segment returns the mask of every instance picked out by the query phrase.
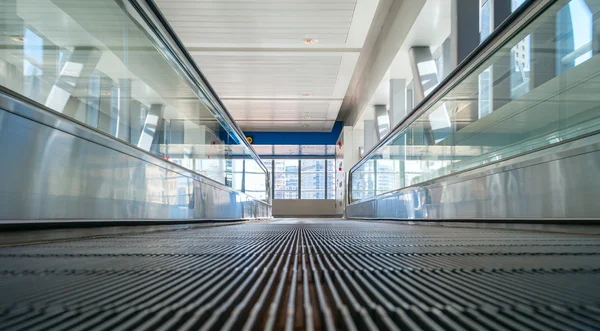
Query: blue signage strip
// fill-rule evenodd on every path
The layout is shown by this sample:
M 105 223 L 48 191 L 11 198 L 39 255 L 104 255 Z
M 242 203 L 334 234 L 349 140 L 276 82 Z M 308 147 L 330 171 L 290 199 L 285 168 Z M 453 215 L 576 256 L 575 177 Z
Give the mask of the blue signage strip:
M 246 136 L 253 136 L 253 145 L 335 145 L 343 127 L 343 121 L 336 121 L 331 132 L 244 132 Z

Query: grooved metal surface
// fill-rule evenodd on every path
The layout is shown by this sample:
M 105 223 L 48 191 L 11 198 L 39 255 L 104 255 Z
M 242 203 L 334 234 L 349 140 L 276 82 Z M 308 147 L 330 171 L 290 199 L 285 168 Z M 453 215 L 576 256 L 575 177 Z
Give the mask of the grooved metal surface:
M 517 231 L 404 225 L 399 223 L 332 220 L 275 220 L 267 222 L 206 228 L 192 228 L 152 233 L 132 234 L 0 248 L 0 330 L 368 330 L 600 330 L 600 236 Z

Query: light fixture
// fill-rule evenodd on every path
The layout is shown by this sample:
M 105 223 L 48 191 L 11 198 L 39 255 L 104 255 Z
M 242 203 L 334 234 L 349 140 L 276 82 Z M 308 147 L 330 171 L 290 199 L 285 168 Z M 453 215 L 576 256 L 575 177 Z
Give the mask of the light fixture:
M 309 127 L 309 125 L 307 124 L 302 124 L 302 127 Z
M 304 38 L 303 41 L 304 44 L 315 44 L 319 42 L 319 40 L 315 38 Z
M 312 118 L 308 115 L 307 115 L 302 118 L 306 120 L 308 119 L 310 119 Z
M 25 38 L 21 36 L 12 36 L 11 35 L 10 40 L 17 42 L 25 43 L 23 42 L 25 42 Z
M 313 93 L 307 92 L 303 93 L 303 96 L 306 97 L 312 97 L 313 95 Z

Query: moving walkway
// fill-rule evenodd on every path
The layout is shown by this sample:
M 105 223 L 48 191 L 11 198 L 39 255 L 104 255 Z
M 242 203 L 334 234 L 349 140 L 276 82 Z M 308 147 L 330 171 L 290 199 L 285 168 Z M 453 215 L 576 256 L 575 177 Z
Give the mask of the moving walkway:
M 598 42 L 576 47 L 574 43 L 559 43 L 553 33 L 569 36 L 564 13 L 569 1 L 531 1 L 519 11 L 351 170 L 346 215 L 361 220 L 257 220 L 271 217 L 269 178 L 266 169 L 153 4 L 142 0 L 81 2 L 35 0 L 27 2 L 3 1 L 2 9 L 14 38 L 2 45 L 0 56 L 0 153 L 3 157 L 0 181 L 0 221 L 6 226 L 51 224 L 69 229 L 3 233 L 0 249 L 0 330 L 403 330 L 600 330 L 600 241 L 596 227 L 574 225 L 595 222 L 600 214 L 595 198 L 600 190 L 597 113 Z M 258 189 L 238 186 L 231 163 L 239 158 L 254 163 L 253 169 L 262 169 L 265 179 Z M 514 63 L 515 49 L 530 40 L 530 66 Z M 160 222 L 161 227 L 107 227 Z M 449 224 L 405 221 L 453 220 Z M 522 224 L 536 221 L 538 229 Z M 396 171 L 379 171 L 387 165 Z

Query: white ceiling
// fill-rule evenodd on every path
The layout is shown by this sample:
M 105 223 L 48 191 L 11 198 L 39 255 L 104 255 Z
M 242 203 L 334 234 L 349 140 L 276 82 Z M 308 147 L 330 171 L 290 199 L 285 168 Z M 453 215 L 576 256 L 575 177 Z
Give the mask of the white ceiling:
M 240 127 L 246 131 L 330 131 L 336 119 L 379 0 L 155 0 L 158 6 Z M 319 40 L 318 44 L 307 45 L 303 43 L 303 38 L 314 38 Z

